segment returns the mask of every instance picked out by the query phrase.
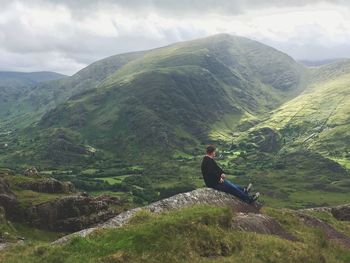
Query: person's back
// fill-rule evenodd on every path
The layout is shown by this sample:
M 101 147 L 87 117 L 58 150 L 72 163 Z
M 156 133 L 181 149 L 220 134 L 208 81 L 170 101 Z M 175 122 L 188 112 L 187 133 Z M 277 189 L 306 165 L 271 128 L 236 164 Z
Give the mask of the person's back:
M 205 181 L 205 185 L 208 187 L 212 187 L 216 186 L 219 182 L 221 177 L 221 175 L 223 172 L 217 165 L 214 159 L 206 155 L 202 160 L 201 169 L 204 181 Z

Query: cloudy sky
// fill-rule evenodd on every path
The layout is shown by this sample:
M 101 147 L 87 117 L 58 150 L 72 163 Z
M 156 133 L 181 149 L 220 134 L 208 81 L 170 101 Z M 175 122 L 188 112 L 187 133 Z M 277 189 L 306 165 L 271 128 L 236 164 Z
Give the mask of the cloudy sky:
M 248 37 L 272 46 L 290 55 L 296 59 L 317 60 L 345 57 L 350 57 L 350 1 L 284 0 L 136 0 L 104 0 L 98 1 L 86 0 L 0 0 L 0 70 L 33 71 L 48 70 L 68 74 L 72 74 L 94 61 L 115 54 L 158 47 L 172 43 L 222 33 L 229 33 Z

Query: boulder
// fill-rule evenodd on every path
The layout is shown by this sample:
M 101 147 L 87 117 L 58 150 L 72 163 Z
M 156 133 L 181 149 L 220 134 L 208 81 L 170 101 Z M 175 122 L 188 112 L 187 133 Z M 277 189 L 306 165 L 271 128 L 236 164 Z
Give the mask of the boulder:
M 344 205 L 333 207 L 332 208 L 330 211 L 335 218 L 342 221 L 350 221 L 350 204 L 346 204 L 348 205 Z
M 48 179 L 44 179 L 32 181 L 24 182 L 20 183 L 19 185 L 21 188 L 44 193 L 70 193 L 75 191 L 74 185 L 70 182 L 61 182 L 55 179 L 50 178 Z
M 295 237 L 283 230 L 280 224 L 274 219 L 266 215 L 261 214 L 249 213 L 238 213 L 234 218 L 232 227 L 239 230 L 258 233 L 263 234 L 275 235 L 288 240 L 294 241 L 298 240 Z

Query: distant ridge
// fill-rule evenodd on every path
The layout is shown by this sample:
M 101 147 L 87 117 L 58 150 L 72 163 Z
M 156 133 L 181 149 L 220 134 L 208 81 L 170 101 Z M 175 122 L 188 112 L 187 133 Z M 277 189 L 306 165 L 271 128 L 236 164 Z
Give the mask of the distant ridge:
M 42 82 L 61 79 L 66 78 L 67 76 L 59 73 L 46 71 L 36 72 L 26 72 L 6 71 L 0 71 L 0 86 L 23 86 L 34 85 Z
M 325 65 L 337 62 L 344 60 L 346 60 L 346 58 L 332 58 L 334 59 L 317 60 L 298 60 L 298 62 L 306 66 L 312 67 L 316 67 Z

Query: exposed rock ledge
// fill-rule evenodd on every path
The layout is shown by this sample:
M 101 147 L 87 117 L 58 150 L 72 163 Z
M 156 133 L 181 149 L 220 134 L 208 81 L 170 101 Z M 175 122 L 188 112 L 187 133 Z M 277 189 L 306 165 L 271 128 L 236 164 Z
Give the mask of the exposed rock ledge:
M 37 192 L 48 193 L 71 193 L 75 191 L 74 185 L 70 182 L 62 182 L 52 178 L 42 178 L 44 179 L 30 181 L 28 182 L 23 182 L 18 185 L 22 188 L 30 190 Z
M 233 211 L 244 213 L 259 213 L 259 207 L 245 203 L 231 195 L 208 188 L 203 188 L 189 192 L 176 195 L 166 199 L 161 200 L 141 208 L 136 208 L 122 213 L 114 217 L 103 223 L 99 224 L 94 227 L 86 229 L 80 231 L 63 237 L 52 243 L 55 244 L 61 244 L 65 243 L 75 236 L 85 237 L 97 229 L 104 228 L 113 228 L 122 226 L 137 212 L 143 209 L 154 213 L 158 213 L 191 206 L 197 204 L 206 204 L 232 207 Z
M 242 202 L 237 198 L 231 195 L 208 188 L 204 188 L 180 194 L 164 199 L 141 208 L 136 208 L 122 213 L 110 219 L 91 228 L 85 229 L 63 237 L 52 243 L 55 244 L 63 244 L 69 241 L 74 237 L 78 236 L 83 237 L 87 236 L 97 229 L 108 228 L 115 228 L 120 227 L 127 223 L 132 216 L 137 212 L 143 209 L 156 214 L 176 209 L 187 207 L 198 204 L 206 204 L 222 206 L 230 206 L 236 214 L 232 223 L 232 228 L 247 231 L 278 236 L 292 241 L 297 241 L 297 238 L 286 232 L 276 220 L 266 215 L 259 213 L 259 207 Z M 303 223 L 309 226 L 319 228 L 325 235 L 327 239 L 332 240 L 346 248 L 350 248 L 350 237 L 339 232 L 330 225 L 323 221 L 304 213 L 310 210 L 331 212 L 335 218 L 340 213 L 339 220 L 344 220 L 349 217 L 350 205 L 344 205 L 340 206 L 308 209 L 299 210 L 295 211 L 296 214 Z
M 325 212 L 329 212 L 337 219 L 343 221 L 350 221 L 350 204 L 344 204 L 346 205 L 341 205 L 330 207 L 321 207 L 311 208 L 300 210 L 303 211 L 308 211 Z

